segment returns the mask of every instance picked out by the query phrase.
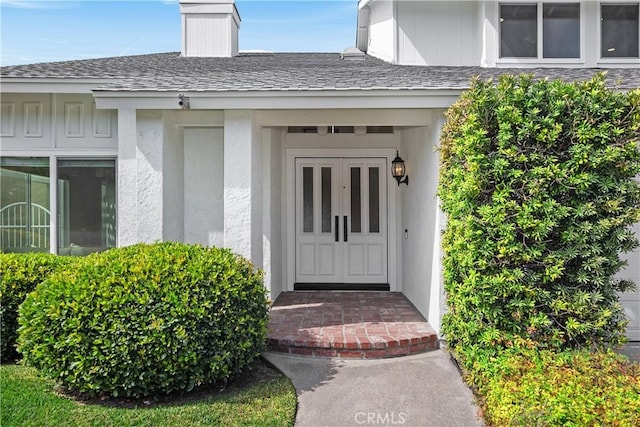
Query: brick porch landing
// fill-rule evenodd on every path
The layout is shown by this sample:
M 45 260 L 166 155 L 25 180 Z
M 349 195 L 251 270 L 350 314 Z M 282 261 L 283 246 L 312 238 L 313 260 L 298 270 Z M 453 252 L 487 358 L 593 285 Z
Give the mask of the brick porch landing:
M 439 348 L 436 334 L 422 316 L 401 293 L 381 292 L 366 292 L 298 291 L 282 293 L 271 307 L 268 337 L 269 350 L 284 353 L 322 357 L 361 358 L 390 358 L 429 351 Z

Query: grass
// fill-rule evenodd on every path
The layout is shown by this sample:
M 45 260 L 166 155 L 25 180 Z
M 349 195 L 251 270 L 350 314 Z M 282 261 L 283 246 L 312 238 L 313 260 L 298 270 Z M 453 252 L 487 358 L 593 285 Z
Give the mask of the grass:
M 40 377 L 35 369 L 19 365 L 0 365 L 0 423 L 1 427 L 26 426 L 79 426 L 187 426 L 191 427 L 220 425 L 229 426 L 292 426 L 295 418 L 296 404 L 296 392 L 290 381 L 278 372 L 265 366 L 262 362 L 257 362 L 250 371 L 223 389 L 212 387 L 195 390 L 187 395 L 164 398 L 152 402 L 140 400 L 134 401 L 114 400 L 92 401 L 79 401 L 56 392 L 53 383 Z

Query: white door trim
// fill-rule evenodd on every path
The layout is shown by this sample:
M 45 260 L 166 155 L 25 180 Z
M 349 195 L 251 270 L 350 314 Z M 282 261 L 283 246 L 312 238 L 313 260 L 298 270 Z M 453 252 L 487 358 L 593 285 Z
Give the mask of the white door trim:
M 336 157 L 347 158 L 352 157 L 365 158 L 370 157 L 387 158 L 389 166 L 395 157 L 396 148 L 372 149 L 341 149 L 337 148 L 319 149 L 290 148 L 285 150 L 286 160 L 286 171 L 285 180 L 286 202 L 283 232 L 286 243 L 285 272 L 285 291 L 294 291 L 295 274 L 295 159 L 299 157 Z M 397 278 L 398 274 L 398 261 L 400 248 L 398 244 L 398 223 L 399 219 L 398 204 L 398 187 L 389 170 L 386 171 L 388 190 L 387 200 L 388 206 L 388 278 L 391 292 L 400 291 Z

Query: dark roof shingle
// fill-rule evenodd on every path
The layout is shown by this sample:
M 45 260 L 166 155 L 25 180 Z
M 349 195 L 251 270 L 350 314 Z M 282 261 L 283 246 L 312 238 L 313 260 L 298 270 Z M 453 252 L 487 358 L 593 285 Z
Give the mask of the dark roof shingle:
M 3 79 L 18 78 L 73 79 L 96 79 L 96 90 L 123 91 L 284 91 L 403 89 L 466 89 L 472 77 L 495 78 L 503 74 L 531 73 L 540 78 L 560 79 L 571 81 L 588 79 L 599 71 L 607 71 L 610 85 L 623 89 L 640 88 L 640 68 L 612 69 L 548 68 L 516 69 L 448 66 L 406 66 L 394 65 L 370 56 L 363 61 L 343 61 L 338 53 L 244 53 L 232 58 L 184 58 L 178 53 L 155 54 L 46 63 L 2 67 L 0 74 Z

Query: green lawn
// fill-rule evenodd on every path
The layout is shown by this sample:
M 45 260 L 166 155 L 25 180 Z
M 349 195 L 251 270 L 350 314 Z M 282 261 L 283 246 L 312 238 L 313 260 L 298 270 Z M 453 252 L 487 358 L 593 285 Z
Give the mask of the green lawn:
M 39 426 L 164 426 L 292 426 L 295 418 L 296 404 L 296 395 L 294 387 L 287 378 L 258 362 L 251 371 L 225 389 L 211 388 L 168 400 L 147 405 L 143 402 L 106 401 L 101 404 L 78 402 L 55 393 L 52 382 L 42 379 L 34 369 L 18 365 L 0 365 L 0 423 L 1 427 L 24 426 L 34 427 Z

